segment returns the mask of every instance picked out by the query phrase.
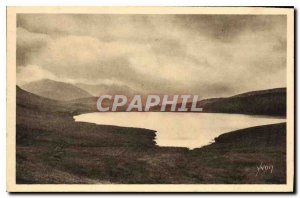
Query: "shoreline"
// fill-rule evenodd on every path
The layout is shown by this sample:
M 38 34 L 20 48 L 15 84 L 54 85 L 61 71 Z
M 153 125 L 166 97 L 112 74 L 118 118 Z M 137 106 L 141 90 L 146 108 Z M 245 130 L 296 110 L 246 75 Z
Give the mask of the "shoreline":
M 75 122 L 73 116 L 74 112 L 83 112 L 84 106 L 67 106 L 63 103 L 53 102 L 34 95 L 28 94 L 19 90 L 17 94 L 17 119 L 16 138 L 17 142 L 16 153 L 17 157 L 16 178 L 18 184 L 24 183 L 29 184 L 33 183 L 40 184 L 85 184 L 99 181 L 111 183 L 134 184 L 229 184 L 233 183 L 242 184 L 277 184 L 286 182 L 286 129 L 285 124 L 279 124 L 263 126 L 226 133 L 217 138 L 218 142 L 192 150 L 180 147 L 160 147 L 155 144 L 155 131 L 143 129 L 97 125 L 91 123 Z M 257 167 L 262 162 L 274 165 L 274 174 L 265 173 L 255 177 Z

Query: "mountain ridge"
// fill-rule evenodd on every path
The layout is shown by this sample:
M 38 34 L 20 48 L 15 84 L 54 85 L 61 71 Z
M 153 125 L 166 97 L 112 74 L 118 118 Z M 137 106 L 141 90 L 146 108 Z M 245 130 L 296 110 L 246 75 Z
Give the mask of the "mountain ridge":
M 65 101 L 81 98 L 85 98 L 93 96 L 92 95 L 86 91 L 72 84 L 48 79 L 41 79 L 43 80 L 35 81 L 31 82 L 21 86 L 19 86 L 23 89 L 31 93 L 44 97 L 56 100 L 60 100 Z

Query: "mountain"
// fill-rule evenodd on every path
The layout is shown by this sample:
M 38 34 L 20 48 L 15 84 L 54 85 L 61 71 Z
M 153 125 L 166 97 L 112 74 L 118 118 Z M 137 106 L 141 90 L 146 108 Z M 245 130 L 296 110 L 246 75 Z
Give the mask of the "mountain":
M 72 100 L 80 98 L 84 98 L 91 97 L 91 94 L 90 94 L 82 89 L 73 85 L 68 83 L 55 81 L 47 79 L 42 79 L 44 80 L 36 81 L 23 85 L 21 88 L 27 91 L 35 94 L 41 96 L 52 99 L 59 100 L 67 101 L 68 100 Z
M 286 88 L 277 88 L 275 89 L 271 89 L 248 92 L 225 98 L 214 98 L 198 101 L 197 107 L 203 107 L 203 112 L 222 113 L 231 113 L 255 115 L 286 116 Z M 80 111 L 97 111 L 96 107 L 97 99 L 99 98 L 92 96 L 82 89 L 87 90 L 96 95 L 104 94 L 123 94 L 129 96 L 135 92 L 132 89 L 126 86 L 91 85 L 81 84 L 76 84 L 76 86 L 66 83 L 49 80 L 43 80 L 30 83 L 21 87 L 32 93 L 48 98 L 59 100 L 68 100 L 69 104 L 81 109 Z M 156 105 L 158 106 L 152 107 L 150 111 L 160 111 L 160 105 Z M 128 104 L 123 107 L 118 109 L 118 111 L 125 111 Z M 190 112 L 191 103 L 186 104 Z M 170 111 L 170 105 L 168 105 L 165 111 Z M 178 103 L 176 109 L 180 107 L 181 103 Z M 82 88 L 75 87 L 77 86 Z
M 111 95 L 121 95 L 132 96 L 138 94 L 140 94 L 139 93 L 128 86 L 124 85 L 111 85 L 97 84 L 93 85 L 81 83 L 76 83 L 75 86 L 87 91 L 93 95 L 94 96 L 98 96 L 106 94 Z
M 286 88 L 277 88 L 275 89 L 264 90 L 249 92 L 245 93 L 226 98 L 222 98 L 202 104 L 201 106 L 204 112 L 227 113 L 234 113 L 263 115 L 286 116 Z
M 18 110 L 17 114 L 22 114 L 22 116 L 27 115 L 28 115 L 28 112 L 26 114 L 25 112 L 21 113 L 24 110 L 29 111 L 28 110 L 32 111 L 42 113 L 40 112 L 61 114 L 62 113 L 70 115 L 75 115 L 88 112 L 93 112 L 97 111 L 96 107 L 89 105 L 85 103 L 81 102 L 76 103 L 71 101 L 63 101 L 55 100 L 40 96 L 37 95 L 26 91 L 17 86 L 16 91 L 17 94 L 16 103 Z

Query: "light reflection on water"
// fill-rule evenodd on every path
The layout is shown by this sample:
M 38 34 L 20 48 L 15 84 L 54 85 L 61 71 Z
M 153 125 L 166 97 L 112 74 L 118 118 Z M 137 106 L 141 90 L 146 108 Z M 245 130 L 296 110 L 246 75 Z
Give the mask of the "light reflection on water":
M 285 122 L 284 118 L 261 116 L 255 116 L 236 114 L 206 113 L 185 113 L 165 112 L 161 113 L 157 112 L 108 112 L 102 113 L 99 112 L 95 113 L 90 113 L 74 116 L 75 121 L 86 122 L 107 125 L 111 125 L 129 127 L 145 128 L 157 131 L 156 136 L 156 143 L 160 146 L 166 146 L 187 147 L 191 149 L 203 146 L 213 142 L 214 138 L 222 134 L 236 130 L 255 126 Z

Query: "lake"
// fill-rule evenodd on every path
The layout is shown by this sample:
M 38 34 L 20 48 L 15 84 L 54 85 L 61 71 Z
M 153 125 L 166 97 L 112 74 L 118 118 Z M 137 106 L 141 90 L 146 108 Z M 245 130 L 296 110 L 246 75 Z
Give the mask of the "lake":
M 257 116 L 237 114 L 209 113 L 187 113 L 165 112 L 108 112 L 102 113 L 98 112 L 96 113 L 90 113 L 74 116 L 75 121 L 80 122 L 86 122 L 104 125 L 111 125 L 127 127 L 145 128 L 157 131 L 155 140 L 158 146 L 163 146 L 186 147 L 190 149 L 197 148 L 207 145 L 213 142 L 215 137 L 217 137 L 222 134 L 236 130 L 255 126 L 279 123 L 287 121 L 283 118 L 263 116 Z

